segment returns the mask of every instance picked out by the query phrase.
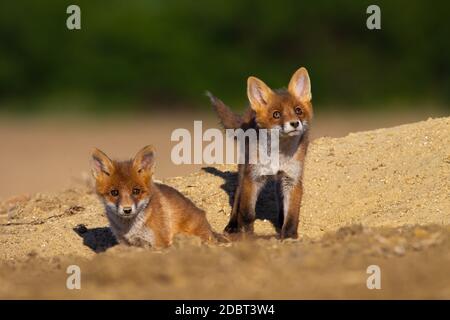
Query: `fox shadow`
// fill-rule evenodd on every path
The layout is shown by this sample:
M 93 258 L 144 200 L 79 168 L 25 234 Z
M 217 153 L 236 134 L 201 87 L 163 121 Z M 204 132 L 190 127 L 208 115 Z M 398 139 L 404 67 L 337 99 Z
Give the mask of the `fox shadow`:
M 262 189 L 258 197 L 255 210 L 256 212 L 256 219 L 265 220 L 269 220 L 278 233 L 280 231 L 278 221 L 278 209 L 276 195 L 276 183 L 273 179 L 269 179 Z M 227 194 L 230 207 L 230 210 L 233 206 L 236 188 L 238 184 L 238 172 L 222 171 L 214 167 L 205 167 L 201 169 L 207 173 L 223 178 L 224 182 L 221 187 Z
M 88 229 L 84 225 L 80 225 L 74 228 L 73 227 L 74 232 L 78 234 L 83 240 L 83 244 L 88 247 L 92 250 L 97 253 L 101 253 L 114 246 L 118 244 L 113 234 L 109 227 L 101 227 Z

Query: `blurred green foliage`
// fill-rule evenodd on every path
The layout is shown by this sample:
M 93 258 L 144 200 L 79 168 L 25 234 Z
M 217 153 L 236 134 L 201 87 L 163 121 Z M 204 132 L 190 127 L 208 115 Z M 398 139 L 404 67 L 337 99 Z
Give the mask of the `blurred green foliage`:
M 326 1 L 275 0 L 231 0 L 225 1 L 203 0 L 113 0 L 107 1 L 23 0 L 18 1 L 2 1 L 0 7 L 0 108 L 5 108 L 10 101 L 22 102 L 27 110 L 44 108 L 44 104 L 36 101 L 67 100 L 86 97 L 101 102 L 93 105 L 103 108 L 118 102 L 130 105 L 143 105 L 149 108 L 163 104 L 209 106 L 203 94 L 207 88 L 231 105 L 244 106 L 246 99 L 245 93 L 246 79 L 249 75 L 255 75 L 274 87 L 286 86 L 291 74 L 300 66 L 308 67 L 312 81 L 314 102 L 349 107 L 394 102 L 411 103 L 419 101 L 435 101 L 446 104 L 450 101 L 450 29 L 448 1 L 362 1 L 348 0 Z M 81 7 L 82 31 L 71 31 L 66 28 L 66 7 L 74 3 Z M 382 14 L 382 30 L 371 31 L 366 28 L 366 8 L 371 4 L 379 4 Z

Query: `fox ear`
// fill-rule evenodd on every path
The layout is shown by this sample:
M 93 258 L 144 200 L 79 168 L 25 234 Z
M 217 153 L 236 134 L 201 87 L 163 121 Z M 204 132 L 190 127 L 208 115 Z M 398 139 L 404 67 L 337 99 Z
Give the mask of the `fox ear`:
M 267 106 L 273 92 L 264 82 L 259 79 L 255 77 L 249 77 L 247 81 L 247 94 L 251 104 L 251 106 L 255 111 Z
M 306 68 L 302 67 L 295 72 L 290 81 L 288 88 L 289 92 L 296 97 L 299 101 L 311 101 L 312 97 L 311 90 L 311 85 L 309 76 Z
M 139 151 L 136 155 L 133 161 L 133 165 L 135 169 L 138 173 L 145 172 L 149 172 L 153 171 L 155 160 L 155 151 L 153 146 L 149 145 Z
M 102 175 L 105 175 L 110 176 L 114 169 L 114 165 L 112 161 L 110 160 L 106 154 L 99 150 L 100 149 L 95 148 L 92 152 L 92 172 L 93 176 L 97 179 Z

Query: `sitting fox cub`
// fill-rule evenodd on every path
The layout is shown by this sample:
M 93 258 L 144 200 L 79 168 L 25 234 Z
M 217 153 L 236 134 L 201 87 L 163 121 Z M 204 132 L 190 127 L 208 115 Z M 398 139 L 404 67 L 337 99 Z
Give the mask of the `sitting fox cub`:
M 139 246 L 166 247 L 171 245 L 173 237 L 176 233 L 181 233 L 198 236 L 204 241 L 208 242 L 216 239 L 203 211 L 195 206 L 192 202 L 176 190 L 166 185 L 153 182 L 152 178 L 154 165 L 154 150 L 152 146 L 147 146 L 137 153 L 133 160 L 120 162 L 111 160 L 101 151 L 95 148 L 92 154 L 93 174 L 96 180 L 96 191 L 102 201 L 103 201 L 112 232 L 120 243 Z
M 311 99 L 311 86 L 308 71 L 304 68 L 300 68 L 294 74 L 291 79 L 287 90 L 272 90 L 262 81 L 254 77 L 249 77 L 247 90 L 250 106 L 242 117 L 234 114 L 222 101 L 209 94 L 213 105 L 225 129 L 241 129 L 246 130 L 273 129 L 279 131 L 279 170 L 271 175 L 277 181 L 278 209 L 278 225 L 281 230 L 281 238 L 297 238 L 300 205 L 303 191 L 302 184 L 303 166 L 308 144 L 309 128 L 313 114 Z M 269 176 L 265 174 L 261 164 L 244 163 L 239 165 L 239 179 L 230 220 L 224 231 L 231 233 L 242 231 L 252 231 L 255 217 L 255 206 L 258 195 Z

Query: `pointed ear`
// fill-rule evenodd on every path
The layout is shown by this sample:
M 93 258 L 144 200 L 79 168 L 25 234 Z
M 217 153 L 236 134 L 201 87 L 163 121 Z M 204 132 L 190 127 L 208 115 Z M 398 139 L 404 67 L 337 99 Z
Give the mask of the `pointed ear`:
M 114 166 L 113 162 L 109 159 L 107 155 L 95 147 L 92 152 L 92 173 L 95 179 L 97 179 L 101 176 L 103 175 L 110 176 L 114 170 Z
M 264 82 L 259 79 L 255 77 L 249 77 L 247 81 L 247 92 L 248 98 L 251 104 L 252 109 L 256 111 L 267 106 L 273 93 L 273 92 Z
M 311 101 L 312 97 L 311 90 L 311 85 L 310 80 L 307 69 L 302 67 L 295 72 L 290 81 L 288 88 L 289 92 L 296 97 L 299 101 Z
M 150 145 L 149 145 L 140 150 L 136 155 L 133 161 L 133 166 L 138 173 L 152 173 L 154 167 L 155 159 L 155 154 L 154 147 Z

